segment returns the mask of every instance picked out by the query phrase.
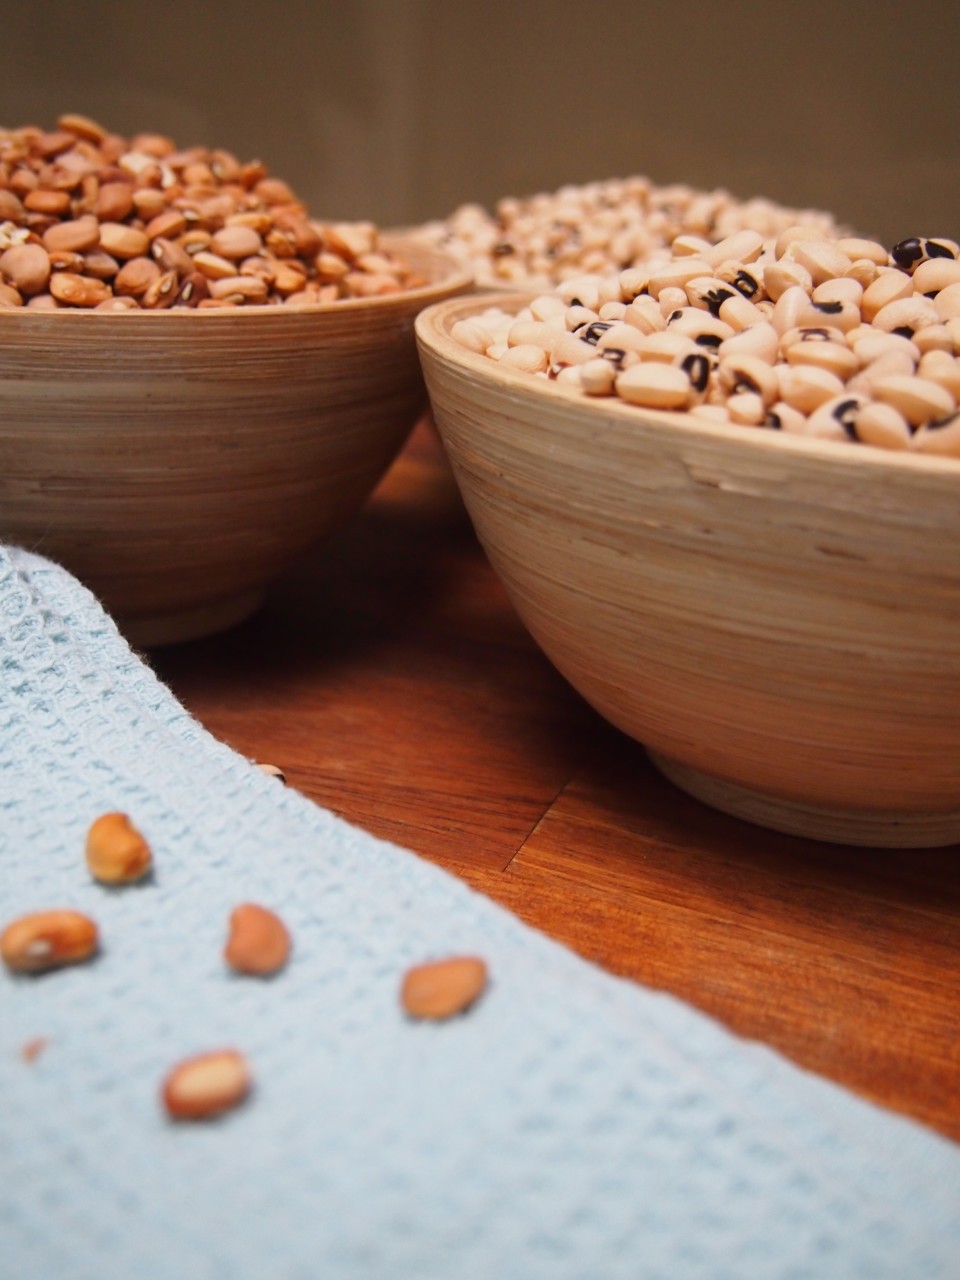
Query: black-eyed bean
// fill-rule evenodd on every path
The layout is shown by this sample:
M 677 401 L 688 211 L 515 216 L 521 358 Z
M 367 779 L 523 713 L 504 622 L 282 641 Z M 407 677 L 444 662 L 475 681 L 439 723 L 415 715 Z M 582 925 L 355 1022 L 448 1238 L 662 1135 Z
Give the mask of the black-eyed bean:
M 779 396 L 779 380 L 772 365 L 758 356 L 737 354 L 720 359 L 717 370 L 717 377 L 719 385 L 724 392 L 730 395 L 747 392 L 760 396 L 765 407 L 769 407 Z
M 911 237 L 898 242 L 891 251 L 891 257 L 902 270 L 912 273 L 922 263 L 932 258 L 956 258 L 958 254 L 956 242 L 946 240 Z
M 678 257 L 705 257 L 712 249 L 711 242 L 703 237 L 692 234 L 680 234 L 673 239 L 670 247 L 673 254 Z
M 952 354 L 954 347 L 952 335 L 946 324 L 937 324 L 928 326 L 914 334 L 913 341 L 922 354 L 936 350 Z
M 935 303 L 921 295 L 914 294 L 908 297 L 895 300 L 883 307 L 874 315 L 872 323 L 878 329 L 911 337 L 919 330 L 927 326 L 939 324 L 943 319 L 950 318 L 941 314 L 940 310 Z M 960 286 L 956 286 L 958 291 L 957 300 L 958 309 L 956 314 L 960 314 Z
M 809 296 L 806 290 L 797 284 L 789 287 L 781 293 L 776 302 L 773 315 L 770 321 L 780 335 L 799 326 L 802 317 L 808 309 L 809 303 Z
M 548 373 L 549 378 L 561 385 L 582 389 L 580 379 L 580 371 L 581 365 L 563 365 L 551 364 Z
M 851 259 L 833 243 L 825 240 L 811 240 L 795 241 L 790 248 L 790 256 L 810 273 L 814 286 L 818 285 L 831 278 L 842 276 L 848 271 L 851 265 Z
M 688 299 L 684 288 L 672 286 L 661 290 L 657 300 L 663 317 L 667 322 L 674 313 L 688 305 Z
M 598 285 L 594 282 L 579 276 L 558 286 L 558 293 L 568 307 L 577 306 L 588 308 L 594 312 L 598 311 L 600 303 L 600 295 Z
M 581 389 L 590 396 L 607 396 L 613 394 L 618 371 L 614 364 L 604 358 L 594 358 L 577 367 Z
M 840 237 L 837 241 L 837 247 L 852 260 L 868 260 L 878 266 L 887 266 L 890 261 L 890 256 L 885 246 L 876 241 L 857 237 Z
M 737 332 L 745 330 L 766 321 L 766 314 L 760 307 L 739 293 L 735 293 L 732 297 L 727 298 L 721 303 L 719 311 L 719 318 Z
M 621 301 L 610 301 L 602 304 L 599 310 L 598 315 L 600 319 L 606 321 L 623 319 L 626 311 L 626 304 Z
M 715 351 L 725 339 L 732 337 L 736 330 L 730 325 L 697 308 L 687 307 L 672 315 L 667 328 L 692 338 L 696 344 Z
M 764 290 L 762 270 L 759 266 L 749 265 L 737 260 L 726 260 L 717 267 L 715 274 L 717 279 L 735 288 L 740 295 L 751 301 L 757 301 L 763 298 Z
M 775 366 L 779 387 L 779 398 L 805 415 L 811 414 L 822 404 L 845 393 L 843 381 L 833 373 L 810 364 L 779 364 Z
M 856 354 L 843 342 L 829 341 L 801 341 L 793 343 L 785 352 L 786 360 L 792 365 L 807 365 L 826 370 L 845 381 L 855 375 L 860 367 Z
M 712 357 L 698 350 L 680 357 L 678 362 L 680 367 L 689 379 L 691 390 L 690 405 L 705 401 L 708 397 L 711 389 L 710 377 L 713 365 Z
M 952 339 L 954 354 L 960 355 L 960 316 L 944 321 L 945 326 Z
M 946 321 L 960 318 L 960 283 L 955 283 L 947 286 L 938 292 L 932 303 L 939 320 Z
M 488 330 L 475 319 L 467 318 L 455 322 L 451 330 L 451 337 L 457 342 L 468 349 L 479 354 L 485 353 L 487 348 L 490 344 L 490 336 Z
M 885 269 L 879 273 L 873 283 L 865 288 L 861 303 L 861 313 L 864 321 L 872 324 L 878 312 L 892 302 L 913 296 L 913 288 L 911 278 L 899 269 Z
M 960 283 L 960 261 L 953 258 L 931 258 L 921 263 L 913 273 L 912 284 L 914 291 L 929 296 L 936 294 L 950 285 Z
M 648 335 L 642 334 L 633 326 L 623 321 L 604 322 L 610 326 L 599 334 L 595 344 L 598 351 L 603 351 L 615 349 L 637 353 L 641 352 Z
M 871 385 L 874 398 L 897 409 L 912 426 L 919 426 L 927 422 L 950 416 L 956 411 L 956 400 L 947 388 L 929 378 L 895 374 L 875 379 Z
M 775 402 L 769 409 L 765 421 L 765 425 L 789 434 L 804 434 L 807 418 L 805 414 L 792 405 L 781 400 Z
M 563 300 L 553 295 L 546 294 L 539 296 L 531 301 L 529 309 L 533 318 L 542 321 L 552 321 L 561 323 L 566 309 Z
M 660 309 L 658 302 L 648 295 L 642 295 L 634 299 L 627 307 L 623 318 L 625 322 L 635 327 L 643 333 L 651 333 L 665 330 L 667 322 Z
M 866 258 L 853 259 L 850 267 L 843 277 L 851 279 L 858 283 L 863 290 L 873 283 L 881 269 L 877 264 Z
M 793 256 L 791 250 L 795 244 L 805 241 L 818 241 L 823 239 L 822 233 L 813 226 L 800 223 L 796 223 L 784 229 L 778 234 L 775 244 L 775 256 L 779 259 Z
M 764 423 L 767 415 L 767 407 L 762 397 L 755 393 L 746 391 L 732 393 L 726 400 L 726 406 L 729 417 L 732 422 L 742 425 L 758 426 Z
M 721 304 L 726 300 L 735 296 L 736 290 L 728 283 L 715 276 L 708 275 L 693 278 L 685 283 L 684 290 L 687 299 L 685 304 L 709 311 L 712 315 L 719 317 Z
M 853 330 L 861 324 L 861 313 L 858 304 L 846 300 L 818 301 L 810 300 L 800 316 L 800 324 L 808 326 L 825 325 L 845 333 Z
M 937 349 L 923 353 L 917 367 L 917 375 L 942 385 L 960 404 L 960 362 L 949 352 Z
M 800 324 L 784 332 L 780 338 L 780 348 L 781 354 L 785 354 L 795 345 L 801 343 L 820 343 L 835 342 L 843 344 L 845 340 L 844 332 L 828 324 L 817 323 L 815 324 Z
M 635 268 L 629 268 L 619 273 L 618 282 L 621 300 L 628 304 L 638 297 L 645 294 L 649 277 L 649 271 Z
M 732 335 L 723 340 L 717 350 L 717 355 L 720 360 L 747 355 L 755 356 L 772 365 L 777 361 L 779 347 L 779 333 L 768 320 Z
M 564 324 L 567 331 L 574 332 L 599 319 L 598 312 L 581 304 L 576 304 L 566 308 L 564 315 Z
M 870 327 L 864 327 L 862 334 L 858 331 L 847 335 L 847 341 L 856 354 L 863 368 L 892 352 L 898 352 L 914 365 L 920 360 L 921 352 L 915 341 L 900 334 L 884 332 Z
M 918 429 L 911 438 L 910 447 L 922 453 L 928 453 L 943 456 L 960 457 L 960 414 L 956 413 L 944 419 L 928 423 Z
M 862 397 L 845 392 L 824 402 L 811 412 L 807 419 L 803 434 L 818 438 L 848 442 L 856 439 L 855 432 L 856 421 L 865 401 Z
M 669 328 L 663 331 L 640 336 L 639 344 L 635 348 L 639 356 L 644 360 L 653 360 L 668 363 L 678 363 L 690 355 L 700 354 L 701 350 L 691 337 Z
M 725 261 L 734 260 L 747 264 L 755 262 L 762 254 L 764 247 L 764 237 L 757 231 L 745 229 L 722 239 L 703 254 L 703 258 L 712 266 L 717 266 Z
M 762 271 L 763 287 L 768 297 L 775 302 L 790 288 L 800 287 L 808 297 L 814 288 L 810 272 L 799 263 L 786 259 L 783 259 L 764 265 Z
M 833 303 L 838 302 L 852 304 L 858 308 L 858 324 L 859 322 L 859 309 L 864 290 L 862 286 L 855 280 L 849 277 L 835 277 L 814 287 L 811 296 L 811 302 L 815 304 Z
M 500 357 L 498 364 L 530 373 L 545 372 L 548 367 L 548 360 L 546 352 L 539 346 L 527 343 L 509 346 Z
M 894 450 L 905 449 L 909 446 L 911 437 L 910 427 L 903 415 L 892 405 L 880 402 L 867 402 L 858 413 L 854 427 L 857 440 L 863 443 Z
M 690 398 L 691 388 L 689 379 L 682 369 L 659 362 L 639 362 L 618 374 L 616 380 L 616 392 L 623 399 L 631 403 L 645 407 L 672 410 L 686 409 Z
M 545 322 L 533 320 L 517 320 L 510 327 L 505 338 L 509 346 L 533 345 L 545 351 L 549 350 L 559 335 L 557 328 Z
M 551 356 L 552 363 L 558 365 L 578 365 L 596 357 L 596 349 L 594 345 L 584 341 L 572 333 L 564 333 L 557 338 L 552 347 Z
M 658 300 L 663 289 L 676 288 L 683 290 L 688 282 L 698 277 L 713 276 L 712 264 L 702 258 L 691 257 L 668 261 L 651 269 L 647 285 L 650 295 Z

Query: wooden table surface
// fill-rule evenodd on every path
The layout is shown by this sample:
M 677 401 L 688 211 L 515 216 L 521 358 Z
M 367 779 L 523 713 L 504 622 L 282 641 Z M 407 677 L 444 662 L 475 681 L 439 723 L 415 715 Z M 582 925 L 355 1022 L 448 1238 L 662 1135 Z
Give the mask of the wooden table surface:
M 422 424 L 365 509 L 327 546 L 308 555 L 271 589 L 265 607 L 252 620 L 221 636 L 152 653 L 154 670 L 208 729 L 239 752 L 282 767 L 290 785 L 342 816 L 451 870 L 534 925 L 610 971 L 674 993 L 743 1035 L 766 1042 L 797 1063 L 960 1140 L 960 849 L 888 851 L 832 846 L 772 833 L 711 810 L 677 790 L 653 769 L 641 748 L 602 721 L 557 674 L 524 631 L 479 548 L 432 430 Z

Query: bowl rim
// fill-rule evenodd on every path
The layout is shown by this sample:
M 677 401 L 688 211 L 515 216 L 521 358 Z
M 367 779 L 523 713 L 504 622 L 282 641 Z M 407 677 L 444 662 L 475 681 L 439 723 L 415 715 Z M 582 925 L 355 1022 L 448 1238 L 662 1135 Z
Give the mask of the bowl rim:
M 250 323 L 248 317 L 334 315 L 349 311 L 374 308 L 379 310 L 408 309 L 411 303 L 423 308 L 439 295 L 461 294 L 474 286 L 474 275 L 449 255 L 417 242 L 414 237 L 381 232 L 379 246 L 392 250 L 412 248 L 416 255 L 434 259 L 441 275 L 421 285 L 382 295 L 346 298 L 324 303 L 311 303 L 288 307 L 281 305 L 266 305 L 206 307 L 202 309 L 185 307 L 148 310 L 143 309 L 112 311 L 75 307 L 63 307 L 47 310 L 13 307 L 0 310 L 0 324 L 7 323 L 6 317 L 15 316 L 17 324 L 49 323 L 49 317 L 56 317 L 53 323 L 77 323 L 77 317 L 84 317 L 83 323 L 103 323 L 105 318 L 123 317 L 125 325 L 135 316 L 134 323 L 156 323 L 161 316 L 168 322 L 184 323 L 185 318 L 202 316 L 221 319 L 227 316 L 242 323 Z
M 455 321 L 495 308 L 518 311 L 543 292 L 510 290 L 495 293 L 475 291 L 431 304 L 419 313 L 414 324 L 418 345 L 452 364 L 479 375 L 481 380 L 509 388 L 510 393 L 532 401 L 553 400 L 567 408 L 579 408 L 587 417 L 629 426 L 653 426 L 660 430 L 667 428 L 690 438 L 709 442 L 728 441 L 733 448 L 778 452 L 831 462 L 834 467 L 865 467 L 894 472 L 914 471 L 960 482 L 960 458 L 937 454 L 895 450 L 800 435 L 694 418 L 687 411 L 670 411 L 631 405 L 614 396 L 590 397 L 561 383 L 502 365 L 456 342 L 450 332 Z

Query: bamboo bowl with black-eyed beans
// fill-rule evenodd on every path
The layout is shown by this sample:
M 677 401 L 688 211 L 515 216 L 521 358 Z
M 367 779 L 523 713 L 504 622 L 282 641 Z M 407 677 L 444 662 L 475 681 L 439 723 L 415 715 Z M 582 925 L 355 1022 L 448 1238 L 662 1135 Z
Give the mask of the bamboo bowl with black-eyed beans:
M 437 428 L 479 540 L 527 629 L 559 671 L 604 718 L 644 745 L 656 766 L 681 789 L 718 809 L 770 828 L 832 842 L 885 847 L 940 846 L 960 839 L 960 461 L 701 420 L 687 413 L 642 409 L 614 398 L 599 400 L 472 352 L 451 337 L 453 325 L 492 306 L 518 312 L 526 294 L 452 300 L 425 310 L 415 322 L 420 354 Z
M 242 620 L 258 608 L 268 583 L 311 546 L 318 546 L 357 512 L 399 450 L 427 402 L 413 334 L 414 317 L 425 306 L 469 289 L 471 277 L 442 254 L 387 236 L 383 246 L 405 260 L 428 283 L 389 295 L 306 306 L 122 312 L 0 310 L 0 539 L 47 556 L 70 570 L 98 596 L 132 644 L 148 647 L 212 634 Z

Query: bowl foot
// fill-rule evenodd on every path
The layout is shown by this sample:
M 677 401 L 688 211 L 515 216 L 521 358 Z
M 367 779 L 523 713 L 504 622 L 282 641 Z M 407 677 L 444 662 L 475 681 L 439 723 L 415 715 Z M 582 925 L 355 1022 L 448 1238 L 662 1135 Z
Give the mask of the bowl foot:
M 116 624 L 133 649 L 152 648 L 202 638 L 231 628 L 252 615 L 263 604 L 264 590 L 259 589 L 187 609 L 155 614 L 129 616 L 115 615 Z
M 682 790 L 718 810 L 773 830 L 832 843 L 882 848 L 928 848 L 945 846 L 960 842 L 960 809 L 929 814 L 874 810 L 833 809 L 780 798 L 717 778 L 652 751 L 648 750 L 648 756 L 659 771 Z

